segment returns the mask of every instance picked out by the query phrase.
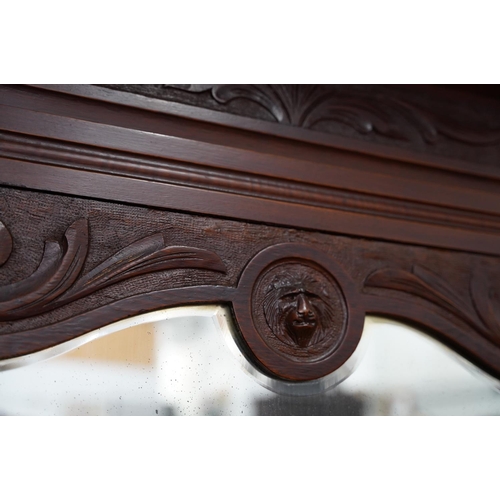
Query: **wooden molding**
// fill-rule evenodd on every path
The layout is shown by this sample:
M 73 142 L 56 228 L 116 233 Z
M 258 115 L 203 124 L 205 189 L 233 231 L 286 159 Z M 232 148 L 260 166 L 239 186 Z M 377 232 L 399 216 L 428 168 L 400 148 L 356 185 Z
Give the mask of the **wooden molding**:
M 4 86 L 0 91 L 0 182 L 9 185 L 139 204 L 146 199 L 149 206 L 346 234 L 500 255 L 500 244 L 497 236 L 500 225 L 499 181 L 471 168 L 467 175 L 427 167 L 413 162 L 385 159 L 372 155 L 348 152 L 338 148 L 314 146 L 301 141 L 274 137 L 262 132 L 250 134 L 234 127 L 206 124 L 202 122 L 116 104 L 104 107 L 97 101 L 45 90 Z
M 106 89 L 118 90 L 134 97 L 141 96 L 149 98 L 144 104 L 157 100 L 193 107 L 222 112 L 269 122 L 274 122 L 303 130 L 302 139 L 331 145 L 327 137 L 342 136 L 347 143 L 344 147 L 360 150 L 359 142 L 372 145 L 371 154 L 397 155 L 409 149 L 423 158 L 441 157 L 435 166 L 441 167 L 446 158 L 461 160 L 467 156 L 478 163 L 496 165 L 499 159 L 500 135 L 500 122 L 498 118 L 500 90 L 494 85 L 481 87 L 497 88 L 485 93 L 487 98 L 479 96 L 480 92 L 467 86 L 456 86 L 420 85 L 243 85 L 179 85 L 157 84 L 153 85 L 104 85 Z M 186 108 L 184 113 L 194 116 Z M 474 150 L 479 150 L 480 154 L 475 155 Z
M 470 95 L 470 110 L 451 91 L 420 87 L 396 88 L 391 96 L 386 85 L 368 104 L 363 89 L 273 86 L 216 86 L 167 90 L 195 95 L 195 100 L 179 104 L 97 86 L 0 86 L 0 360 L 22 356 L 65 342 L 102 326 L 141 313 L 178 305 L 225 303 L 232 308 L 237 329 L 236 340 L 245 356 L 262 372 L 279 379 L 299 382 L 322 378 L 343 365 L 358 345 L 366 313 L 381 315 L 416 325 L 494 376 L 500 378 L 499 301 L 500 216 L 498 154 L 498 115 L 480 98 Z M 248 114 L 267 112 L 271 117 L 240 117 L 235 111 L 251 100 Z M 199 96 L 216 101 L 215 110 L 192 107 Z
M 362 214 L 401 219 L 409 223 L 416 222 L 487 232 L 500 232 L 500 215 L 488 215 L 462 210 L 363 193 L 359 193 L 280 178 L 273 179 L 263 175 L 218 170 L 193 163 L 156 159 L 143 155 L 120 154 L 103 148 L 80 146 L 74 144 L 0 132 L 0 153 L 6 157 L 67 167 L 77 170 L 96 172 L 199 189 L 301 205 L 336 210 L 349 211 Z
M 5 188 L 0 190 L 3 227 L 12 235 L 13 249 L 0 271 L 0 360 L 21 356 L 67 341 L 114 321 L 165 307 L 195 304 L 225 303 L 232 306 L 239 334 L 236 340 L 249 360 L 265 373 L 284 380 L 303 381 L 321 378 L 341 366 L 351 355 L 360 339 L 365 314 L 383 315 L 414 324 L 461 353 L 490 374 L 500 377 L 500 345 L 498 335 L 496 282 L 500 279 L 499 258 L 479 255 L 242 222 L 40 192 Z
M 428 144 L 435 144 L 444 137 L 463 144 L 479 147 L 500 145 L 500 127 L 477 130 L 465 124 L 461 126 L 439 117 L 432 111 L 413 104 L 399 96 L 401 89 L 397 86 L 389 92 L 386 86 L 362 85 L 302 85 L 234 84 L 182 85 L 165 84 L 161 85 L 110 85 L 106 87 L 137 94 L 148 95 L 162 99 L 175 101 L 178 94 L 172 94 L 168 92 L 170 88 L 203 95 L 198 104 L 208 105 L 209 99 L 234 112 L 259 118 L 263 115 L 254 111 L 247 103 L 253 103 L 268 113 L 264 116 L 277 122 L 307 129 L 317 129 L 329 131 L 329 125 L 345 125 L 359 134 L 380 136 L 395 140 L 410 142 L 416 138 Z M 226 106 L 236 101 L 241 101 L 242 107 L 234 109 Z
M 316 150 L 321 146 L 352 153 L 360 153 L 386 160 L 396 160 L 436 169 L 482 177 L 500 179 L 498 164 L 500 151 L 494 140 L 500 127 L 498 116 L 500 105 L 500 90 L 490 91 L 489 98 L 479 97 L 477 90 L 469 93 L 462 89 L 473 86 L 458 86 L 461 90 L 451 90 L 445 86 L 413 85 L 381 85 L 367 86 L 361 98 L 368 106 L 373 100 L 373 95 L 387 95 L 390 99 L 396 88 L 404 93 L 403 99 L 417 100 L 430 114 L 437 113 L 442 115 L 441 121 L 454 123 L 458 136 L 468 130 L 472 140 L 466 141 L 446 139 L 446 135 L 439 136 L 444 144 L 427 141 L 402 141 L 396 142 L 391 139 L 388 143 L 372 140 L 377 134 L 346 135 L 337 130 L 328 133 L 230 113 L 225 107 L 222 111 L 200 107 L 200 103 L 186 104 L 174 97 L 164 100 L 134 93 L 91 85 L 46 85 L 12 86 L 0 86 L 0 102 L 8 105 L 30 109 L 47 109 L 65 114 L 78 102 L 81 110 L 85 107 L 92 111 L 79 115 L 90 117 L 97 114 L 100 118 L 115 116 L 118 109 L 132 111 L 143 118 L 135 121 L 131 128 L 145 125 L 144 112 L 149 112 L 150 116 L 160 117 L 163 122 L 176 123 L 176 133 L 181 132 L 183 123 L 188 123 L 189 137 L 197 136 L 197 128 L 207 132 L 221 126 L 228 135 L 228 143 L 234 143 L 234 131 L 244 131 L 247 139 L 256 134 L 266 134 L 268 144 L 274 139 L 288 139 L 288 145 L 308 144 L 314 145 Z M 185 95 L 187 92 L 171 89 Z M 248 106 L 243 106 L 244 111 L 248 111 Z M 499 87 L 493 85 L 479 87 Z

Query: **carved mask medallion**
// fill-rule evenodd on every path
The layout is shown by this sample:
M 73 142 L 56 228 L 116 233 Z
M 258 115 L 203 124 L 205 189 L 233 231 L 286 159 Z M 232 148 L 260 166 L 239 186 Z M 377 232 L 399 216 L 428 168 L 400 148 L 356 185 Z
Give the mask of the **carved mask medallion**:
M 324 340 L 328 333 L 328 325 L 332 325 L 334 321 L 334 311 L 330 304 L 327 288 L 302 270 L 294 274 L 283 270 L 267 288 L 263 304 L 264 313 L 268 326 L 281 341 L 287 344 L 304 348 Z
M 334 279 L 327 273 L 318 268 L 297 262 L 286 262 L 274 266 L 262 275 L 254 291 L 254 319 L 260 326 L 259 330 L 264 333 L 263 338 L 273 348 L 288 356 L 315 359 L 334 349 L 340 339 L 345 326 L 346 314 L 342 294 Z

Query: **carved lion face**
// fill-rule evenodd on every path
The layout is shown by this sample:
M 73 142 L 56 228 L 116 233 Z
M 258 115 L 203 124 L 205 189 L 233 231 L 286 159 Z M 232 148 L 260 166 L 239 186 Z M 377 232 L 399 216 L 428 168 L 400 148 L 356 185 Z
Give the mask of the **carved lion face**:
M 332 324 L 334 317 L 332 308 L 328 302 L 329 297 L 325 288 L 315 280 L 303 272 L 293 275 L 283 271 L 273 281 L 267 289 L 263 304 L 266 322 L 278 339 L 287 344 L 305 348 L 321 342 L 328 335 L 328 326 Z

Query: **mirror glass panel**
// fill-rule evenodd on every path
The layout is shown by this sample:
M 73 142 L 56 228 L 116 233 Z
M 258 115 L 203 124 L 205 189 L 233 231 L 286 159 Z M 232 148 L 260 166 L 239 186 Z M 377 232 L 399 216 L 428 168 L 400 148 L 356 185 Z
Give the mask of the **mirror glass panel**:
M 497 382 L 485 375 L 432 339 L 409 327 L 383 319 L 367 318 L 361 344 L 351 363 L 341 372 L 325 381 L 307 385 L 278 383 L 256 372 L 239 352 L 231 336 L 230 314 L 225 308 L 213 307 L 180 308 L 157 312 L 117 323 L 59 347 L 33 356 L 2 363 L 0 375 L 0 415 L 150 415 L 157 416 L 197 415 L 500 415 L 500 395 Z

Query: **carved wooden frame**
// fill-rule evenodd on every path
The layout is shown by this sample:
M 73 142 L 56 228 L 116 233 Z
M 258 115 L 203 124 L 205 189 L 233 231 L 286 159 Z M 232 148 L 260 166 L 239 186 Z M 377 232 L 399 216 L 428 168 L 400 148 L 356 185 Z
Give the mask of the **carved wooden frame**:
M 500 243 L 499 161 L 500 157 L 500 105 L 494 96 L 482 97 L 477 92 L 429 86 L 163 85 L 139 86 L 1 86 L 0 92 L 0 361 L 19 357 L 68 341 L 104 325 L 137 314 L 177 305 L 223 303 L 230 305 L 239 333 L 236 341 L 249 360 L 268 376 L 290 381 L 308 381 L 324 377 L 344 364 L 359 342 L 366 314 L 376 314 L 415 324 L 492 375 L 500 379 L 500 305 L 498 294 Z

